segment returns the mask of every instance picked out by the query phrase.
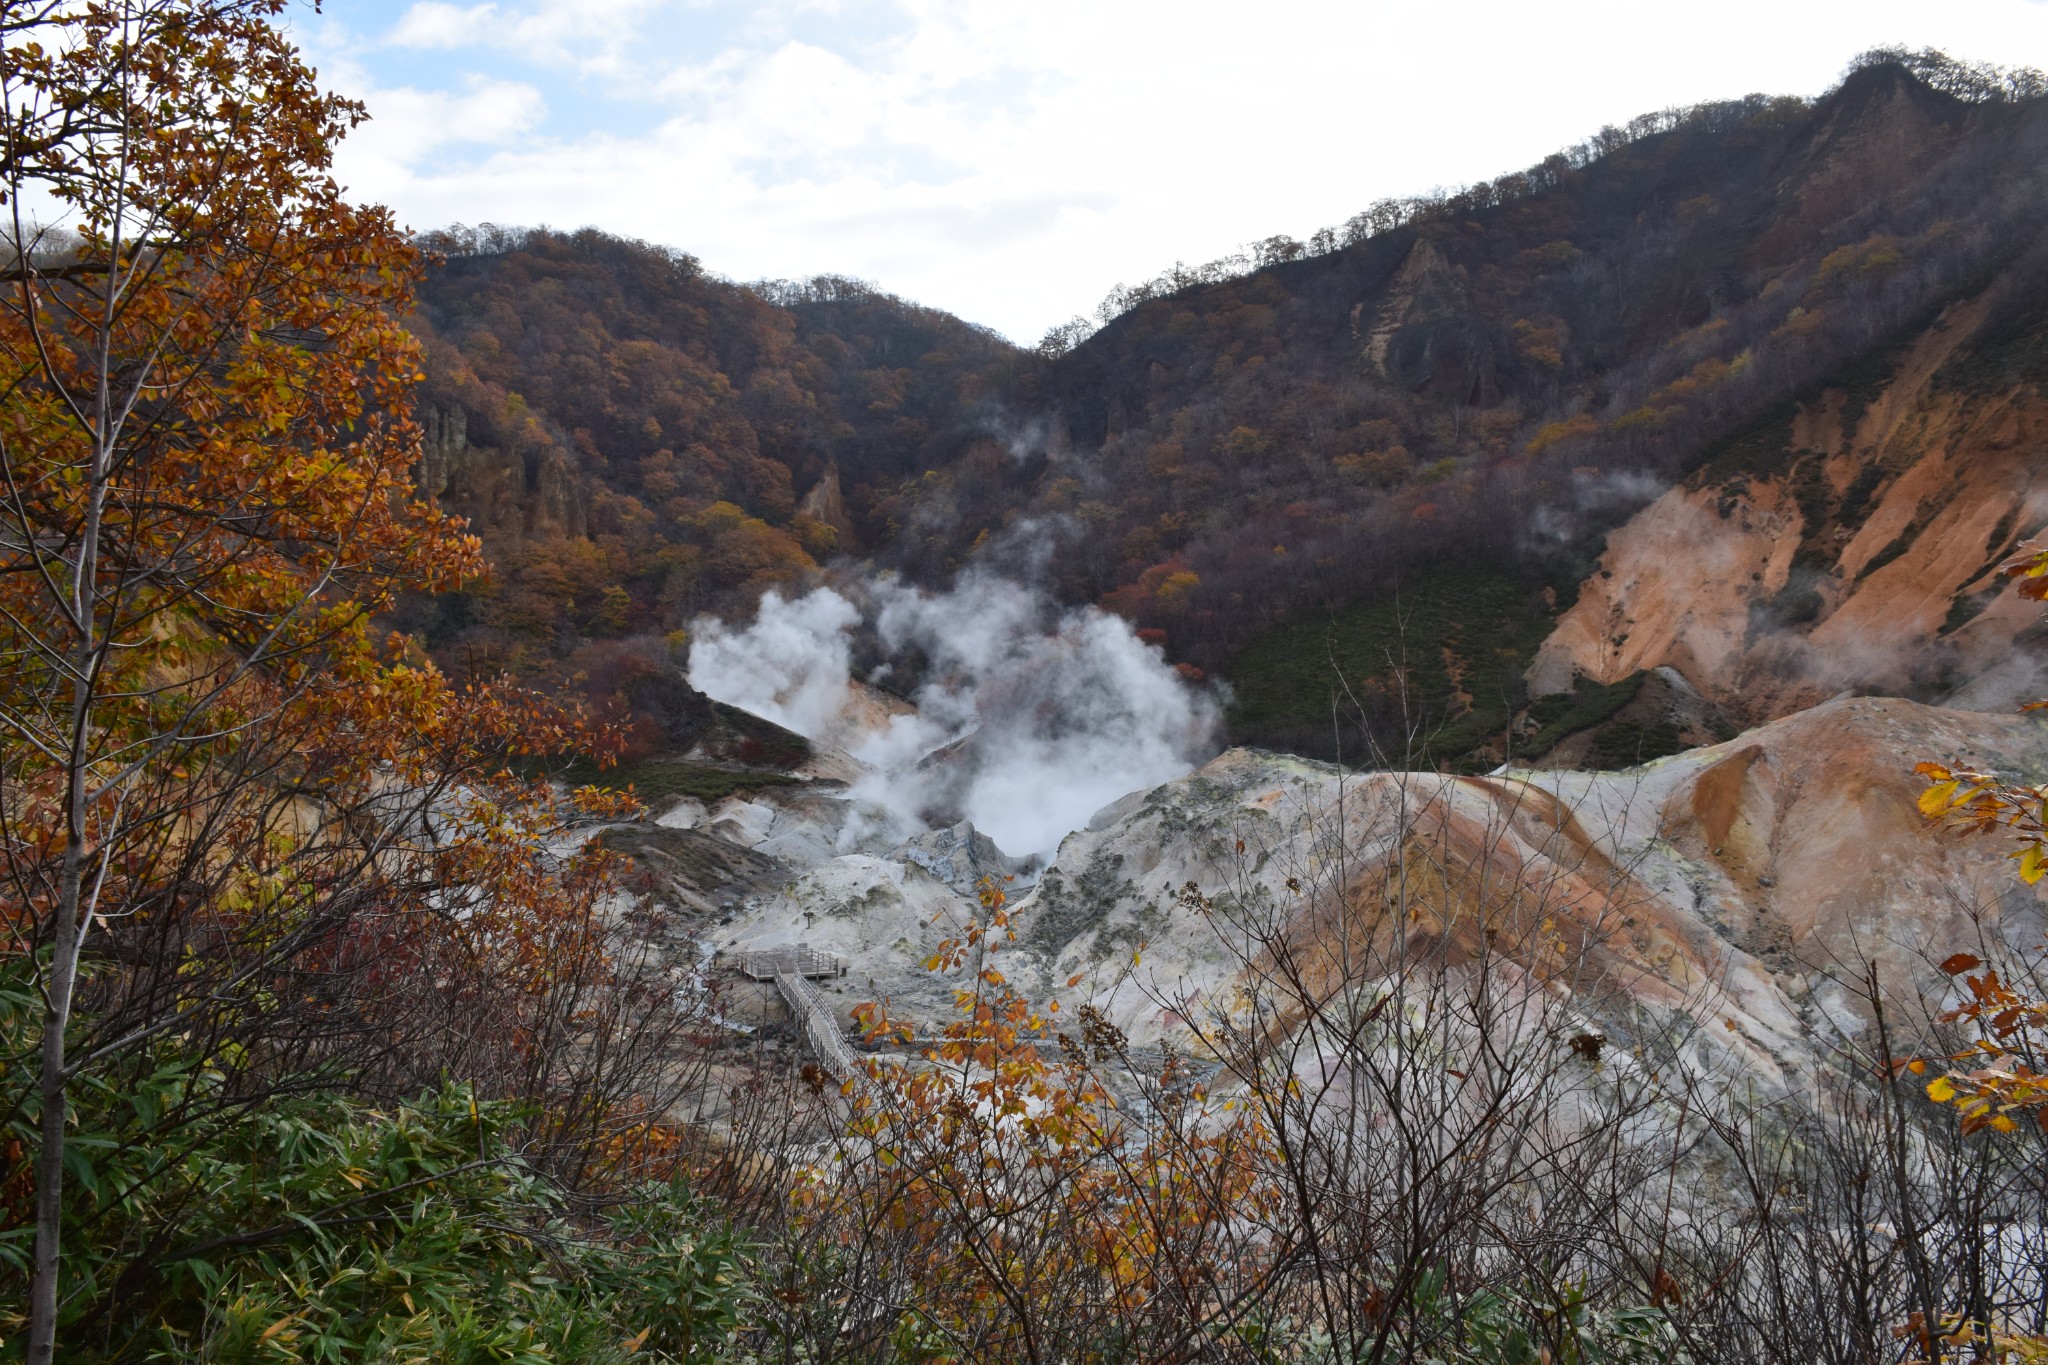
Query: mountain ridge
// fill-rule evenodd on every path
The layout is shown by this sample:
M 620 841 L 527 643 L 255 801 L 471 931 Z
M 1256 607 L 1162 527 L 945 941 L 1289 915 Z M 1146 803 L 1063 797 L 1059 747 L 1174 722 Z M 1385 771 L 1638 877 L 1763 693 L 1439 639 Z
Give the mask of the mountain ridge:
M 767 587 L 816 581 L 827 565 L 864 563 L 930 585 L 979 564 L 1125 615 L 1178 660 L 1229 679 L 1240 700 L 1231 738 L 1320 754 L 1386 751 L 1396 731 L 1447 732 L 1425 760 L 1481 768 L 1508 757 L 1542 693 L 1628 676 L 1593 658 L 1521 647 L 1504 663 L 1488 641 L 1585 627 L 1607 540 L 1675 485 L 1743 459 L 1745 435 L 1890 401 L 1897 361 L 1976 298 L 1990 332 L 1951 348 L 1980 367 L 1978 404 L 2038 385 L 2037 327 L 2025 306 L 2048 277 L 2038 225 L 2048 204 L 2048 105 L 1893 55 L 1861 65 L 1819 101 L 1749 98 L 1669 117 L 1667 125 L 1443 199 L 1346 244 L 1141 299 L 1064 354 L 1031 354 L 972 326 L 843 280 L 745 288 L 709 277 L 692 258 L 586 233 L 451 237 L 422 294 L 419 327 L 429 346 L 427 487 L 475 521 L 501 566 L 499 585 L 417 621 L 443 658 L 573 679 L 636 639 L 676 635 L 698 612 L 740 609 Z M 1359 714 L 1344 735 L 1286 712 L 1275 691 L 1376 612 L 1393 612 L 1452 563 L 1488 582 L 1486 611 L 1459 607 L 1343 683 L 1353 695 L 1402 692 L 1411 714 Z M 1332 682 L 1299 702 L 1327 719 Z M 1418 693 L 1396 679 L 1418 665 L 1436 679 Z M 1725 685 L 1686 677 L 1727 706 Z

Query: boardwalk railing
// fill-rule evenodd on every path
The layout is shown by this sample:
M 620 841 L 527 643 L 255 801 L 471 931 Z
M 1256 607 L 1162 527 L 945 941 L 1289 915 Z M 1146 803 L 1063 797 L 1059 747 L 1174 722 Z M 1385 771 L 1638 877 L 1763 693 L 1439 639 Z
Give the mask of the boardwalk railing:
M 731 961 L 741 974 L 754 981 L 773 981 L 785 1001 L 809 1049 L 833 1075 L 845 1081 L 855 1073 L 857 1063 L 840 1027 L 835 1012 L 811 983 L 814 979 L 830 979 L 845 976 L 848 968 L 837 956 L 813 950 L 806 942 L 793 945 L 741 951 Z
M 804 942 L 791 947 L 787 946 L 739 952 L 736 961 L 737 969 L 751 980 L 769 982 L 787 973 L 802 978 L 817 979 L 838 977 L 846 974 L 846 965 L 834 955 L 813 950 Z
M 774 978 L 777 987 L 801 1028 L 806 1043 L 827 1071 L 841 1080 L 849 1079 L 856 1070 L 856 1059 L 839 1026 L 835 1012 L 806 977 L 792 970 L 777 973 Z

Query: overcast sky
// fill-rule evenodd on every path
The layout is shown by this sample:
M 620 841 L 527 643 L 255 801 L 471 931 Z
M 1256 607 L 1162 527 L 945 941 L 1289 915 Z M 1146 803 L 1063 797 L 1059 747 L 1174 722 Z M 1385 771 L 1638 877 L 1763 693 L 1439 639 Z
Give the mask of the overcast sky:
M 1853 54 L 1881 43 L 1940 47 L 1959 57 L 2048 68 L 2048 4 L 2035 0 L 1504 0 L 1216 3 L 1121 0 L 493 0 L 327 0 L 325 12 L 294 11 L 293 30 L 329 85 L 366 101 L 374 118 L 343 146 L 339 174 L 359 198 L 389 203 L 416 229 L 463 222 L 594 226 L 683 248 L 734 279 L 847 273 L 1030 342 L 1063 318 L 1091 311 L 1111 286 L 1226 254 L 1248 240 L 1338 223 L 1374 199 L 1491 178 L 1642 111 L 1753 92 L 1815 94 L 1834 83 Z

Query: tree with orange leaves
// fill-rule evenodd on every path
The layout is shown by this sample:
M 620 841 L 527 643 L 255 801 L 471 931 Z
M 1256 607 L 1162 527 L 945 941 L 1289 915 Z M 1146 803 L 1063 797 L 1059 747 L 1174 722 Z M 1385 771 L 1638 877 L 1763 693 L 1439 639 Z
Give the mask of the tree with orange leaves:
M 1921 812 L 1930 818 L 1948 819 L 1981 834 L 2004 828 L 2019 835 L 2019 846 L 2010 854 L 2018 862 L 2018 875 L 2031 886 L 2048 874 L 2048 784 L 2015 783 L 1996 774 L 1967 770 L 1955 770 L 1931 762 L 1917 765 L 1916 770 L 1931 782 L 1919 801 Z M 2048 549 L 2030 547 L 2001 565 L 1998 572 L 2017 581 L 2017 592 L 2034 601 L 2048 601 Z M 2048 710 L 2048 699 L 2028 704 L 2024 710 Z
M 8 965 L 31 978 L 43 1012 L 33 1083 L 7 1086 L 12 1115 L 36 1114 L 37 1150 L 5 1157 L 9 1181 L 32 1159 L 34 1248 L 27 1359 L 41 1365 L 57 1350 L 67 1170 L 90 1170 L 90 1153 L 66 1152 L 68 1090 L 172 1038 L 242 1085 L 214 1088 L 248 1104 L 264 1079 L 347 1071 L 358 1085 L 404 1087 L 448 1064 L 505 1094 L 574 1081 L 587 1104 L 561 1121 L 586 1137 L 619 1095 L 591 1073 L 591 1039 L 621 1016 L 598 997 L 607 965 L 601 866 L 564 877 L 538 847 L 560 816 L 547 784 L 514 775 L 509 758 L 602 746 L 583 717 L 493 686 L 457 690 L 402 640 L 380 640 L 371 623 L 401 589 L 446 590 L 483 572 L 478 541 L 412 492 L 421 433 L 407 415 L 421 357 L 402 325 L 421 260 L 385 210 L 349 205 L 328 172 L 334 143 L 365 116 L 359 105 L 323 92 L 275 23 L 283 0 L 55 0 L 5 10 L 0 205 L 10 222 L 0 268 L 0 915 Z

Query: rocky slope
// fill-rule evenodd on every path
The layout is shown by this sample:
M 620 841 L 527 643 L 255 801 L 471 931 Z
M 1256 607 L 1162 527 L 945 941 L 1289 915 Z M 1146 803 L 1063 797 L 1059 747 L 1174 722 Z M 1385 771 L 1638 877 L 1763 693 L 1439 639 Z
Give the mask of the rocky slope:
M 1567 591 L 1585 570 L 1577 554 L 1668 482 L 1691 475 L 1724 438 L 1911 342 L 1943 307 L 2048 278 L 2040 250 L 2048 101 L 1971 102 L 1930 86 L 1899 64 L 1862 67 L 1820 100 L 1738 100 L 1606 132 L 1587 147 L 1458 195 L 1410 206 L 1361 238 L 1226 281 L 1163 289 L 1056 362 L 1045 382 L 1059 445 L 1041 475 L 996 492 L 938 471 L 913 494 L 936 535 L 891 551 L 915 563 L 965 557 L 985 531 L 993 550 L 1013 509 L 1050 534 L 1068 530 L 1053 569 L 1068 594 L 1106 600 L 1167 637 L 1190 661 L 1256 688 L 1264 679 L 1233 666 L 1263 631 L 1433 576 L 1448 560 Z
M 1927 754 L 2039 771 L 2048 759 L 2048 727 L 2024 719 L 1942 711 L 1895 699 L 1843 699 L 1720 743 L 1623 773 L 1515 772 L 1469 777 L 1378 773 L 1344 781 L 1327 768 L 1235 750 L 1176 787 L 1164 788 L 1111 830 L 1074 836 L 1056 863 L 1087 869 L 1099 884 L 1111 863 L 1131 885 L 1098 927 L 1059 951 L 1053 973 L 1100 966 L 1121 932 L 1148 937 L 1164 955 L 1153 989 L 1176 977 L 1212 996 L 1225 982 L 1202 972 L 1203 925 L 1184 922 L 1175 903 L 1148 893 L 1184 877 L 1245 903 L 1263 897 L 1285 908 L 1290 878 L 1342 902 L 1344 915 L 1277 916 L 1278 928 L 1368 934 L 1393 904 L 1418 913 L 1424 930 L 1469 955 L 1493 929 L 1530 971 L 1545 972 L 1545 944 L 1568 944 L 1569 985 L 1615 1037 L 1686 1016 L 1758 1074 L 1810 1064 L 1829 1039 L 1864 1027 L 1848 993 L 1870 959 L 1893 985 L 1931 981 L 1927 963 L 1988 933 L 2030 948 L 2041 941 L 2043 900 L 2016 883 L 1999 847 L 1947 839 L 1922 821 L 1913 804 L 1920 785 L 1901 755 Z M 1122 1021 L 1154 1036 L 1174 1024 L 1127 984 L 1115 993 Z
M 1784 715 L 1847 688 L 1913 695 L 1989 710 L 2037 696 L 2043 685 L 2040 619 L 2036 606 L 1999 589 L 1994 567 L 2048 522 L 2047 400 L 2036 385 L 2008 383 L 2017 340 L 2009 323 L 2034 301 L 1994 292 L 1949 309 L 1862 393 L 1831 386 L 1737 439 L 1609 536 L 1603 557 L 1534 659 L 1528 678 L 1534 693 L 1565 691 L 1576 674 L 1610 683 L 1642 669 L 1669 667 L 1730 713 L 1752 721 Z
M 1365 944 L 1401 920 L 1412 953 L 1429 943 L 1453 966 L 1487 945 L 1571 997 L 1588 1024 L 1619 1044 L 1684 1035 L 1697 1059 L 1778 1087 L 1830 1065 L 1833 1049 L 1871 1025 L 1859 987 L 1870 966 L 1901 1003 L 1941 987 L 1932 963 L 1958 949 L 2037 948 L 2048 925 L 2048 899 L 2016 882 L 1998 844 L 1950 837 L 1918 816 L 1914 757 L 2048 775 L 2048 723 L 1885 698 L 1842 698 L 1699 749 L 1623 772 L 1511 770 L 1484 776 L 1396 773 L 1350 774 L 1310 760 L 1232 749 L 1189 776 L 1115 803 L 1066 840 L 1036 882 L 1013 883 L 1020 933 L 1003 970 L 1029 992 L 1093 1004 L 1138 1044 L 1190 1044 L 1190 1022 L 1230 1002 L 1243 970 L 1280 948 L 1335 981 L 1335 949 Z M 769 791 L 688 817 L 707 837 L 751 850 L 746 887 L 701 933 L 724 953 L 800 942 L 842 956 L 851 971 L 826 987 L 841 1008 L 882 996 L 917 1018 L 943 1016 L 952 984 L 922 966 L 936 943 L 975 916 L 974 881 L 1020 871 L 965 826 L 890 847 L 863 833 L 856 804 L 823 789 Z

